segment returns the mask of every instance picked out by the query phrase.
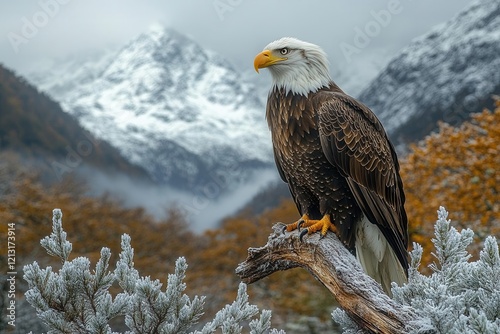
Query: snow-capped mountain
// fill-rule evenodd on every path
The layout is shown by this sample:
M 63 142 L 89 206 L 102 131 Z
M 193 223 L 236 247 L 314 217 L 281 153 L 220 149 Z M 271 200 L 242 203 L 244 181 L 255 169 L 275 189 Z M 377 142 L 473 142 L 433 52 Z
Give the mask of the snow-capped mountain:
M 478 111 L 492 103 L 491 95 L 500 93 L 500 0 L 480 0 L 474 2 L 449 21 L 436 27 L 426 34 L 414 40 L 388 63 L 386 67 L 358 97 L 377 114 L 391 136 L 401 143 L 419 139 L 437 127 L 437 120 L 443 120 L 448 123 L 457 124 L 467 119 L 470 113 Z
M 81 124 L 99 138 L 105 139 L 120 150 L 122 154 L 132 162 L 145 168 L 157 182 L 194 190 L 219 177 L 241 179 L 257 168 L 271 166 L 272 158 L 270 139 L 264 116 L 265 107 L 259 99 L 252 84 L 247 81 L 221 56 L 202 48 L 194 41 L 174 30 L 156 26 L 133 40 L 120 50 L 95 56 L 84 61 L 63 62 L 28 76 L 36 85 L 62 103 L 64 109 L 77 117 Z

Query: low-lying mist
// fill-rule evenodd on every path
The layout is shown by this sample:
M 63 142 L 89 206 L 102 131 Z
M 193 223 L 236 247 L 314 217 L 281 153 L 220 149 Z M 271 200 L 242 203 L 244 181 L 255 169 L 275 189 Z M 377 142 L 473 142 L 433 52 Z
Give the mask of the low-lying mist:
M 142 207 L 150 214 L 159 219 L 165 218 L 169 208 L 175 207 L 183 213 L 194 231 L 201 231 L 217 227 L 219 222 L 224 218 L 235 213 L 246 205 L 253 197 L 267 186 L 278 179 L 277 173 L 273 168 L 260 169 L 256 171 L 244 181 L 238 182 L 226 182 L 222 180 L 214 180 L 190 192 L 177 189 L 164 185 L 156 185 L 142 181 L 133 180 L 124 174 L 108 175 L 94 169 L 84 168 L 79 173 L 87 180 L 90 194 L 96 196 L 106 193 L 119 200 L 127 207 Z

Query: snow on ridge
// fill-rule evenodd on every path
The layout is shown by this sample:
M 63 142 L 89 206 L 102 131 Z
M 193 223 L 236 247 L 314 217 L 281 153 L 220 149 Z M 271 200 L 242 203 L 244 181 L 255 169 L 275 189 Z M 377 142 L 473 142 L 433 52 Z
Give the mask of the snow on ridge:
M 395 57 L 389 63 L 385 68 L 360 95 L 360 99 L 370 107 L 377 114 L 389 133 L 395 132 L 416 118 L 438 112 L 443 113 L 461 107 L 462 101 L 478 100 L 487 94 L 491 94 L 500 83 L 500 67 L 500 5 L 498 0 L 477 0 L 448 21 L 435 27 L 427 33 L 415 39 Z M 432 120 L 438 116 L 429 116 Z
M 155 172 L 180 161 L 170 161 L 166 155 L 161 162 L 154 159 L 164 148 L 166 141 L 171 149 L 184 150 L 182 154 L 187 158 L 197 156 L 206 166 L 199 166 L 199 171 L 215 168 L 222 172 L 225 167 L 218 166 L 224 161 L 223 155 L 231 156 L 237 164 L 253 161 L 264 166 L 272 164 L 271 142 L 264 115 L 265 107 L 253 92 L 252 85 L 214 52 L 205 50 L 192 40 L 176 31 L 155 26 L 147 32 L 140 35 L 121 49 L 100 59 L 81 62 L 79 66 L 93 70 L 68 73 L 58 72 L 59 76 L 51 76 L 51 69 L 31 75 L 35 84 L 61 102 L 65 110 L 75 115 L 83 126 L 99 138 L 107 140 L 121 151 L 123 155 L 133 162 L 141 165 L 154 174 L 157 180 L 167 182 L 172 175 Z M 56 86 L 64 86 L 73 83 L 70 89 L 62 92 Z M 77 70 L 78 61 L 70 65 Z M 180 155 L 172 151 L 172 156 Z

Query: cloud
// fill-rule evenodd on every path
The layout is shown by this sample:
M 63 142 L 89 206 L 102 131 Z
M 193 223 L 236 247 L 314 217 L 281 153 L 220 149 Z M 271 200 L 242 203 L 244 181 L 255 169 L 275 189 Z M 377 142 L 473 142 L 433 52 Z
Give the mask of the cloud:
M 42 59 L 84 53 L 112 45 L 122 45 L 147 28 L 152 22 L 159 22 L 189 35 L 204 46 L 220 53 L 240 68 L 250 67 L 255 53 L 272 40 L 285 36 L 294 36 L 321 45 L 330 56 L 333 66 L 343 67 L 346 63 L 339 46 L 341 42 L 352 42 L 356 27 L 362 27 L 373 18 L 372 12 L 386 9 L 391 2 L 398 2 L 402 10 L 363 51 L 368 54 L 374 49 L 383 48 L 392 54 L 405 45 L 413 38 L 426 31 L 432 26 L 450 18 L 466 4 L 467 0 L 449 0 L 440 2 L 400 0 L 378 0 L 361 2 L 334 2 L 324 1 L 308 2 L 295 0 L 274 2 L 259 0 L 157 1 L 140 2 L 131 0 L 102 2 L 95 0 L 81 2 L 73 0 L 40 0 L 28 2 L 5 2 L 0 5 L 0 61 L 7 66 L 22 72 L 28 69 Z M 38 34 L 20 46 L 16 54 L 8 37 L 9 33 L 21 34 L 24 20 L 33 21 L 33 15 L 55 4 L 59 6 L 57 13 L 49 18 L 49 22 L 38 29 Z M 367 57 L 361 57 L 354 62 L 364 62 Z
M 180 210 L 191 224 L 192 228 L 198 231 L 203 231 L 210 228 L 216 228 L 221 220 L 243 208 L 250 200 L 268 185 L 279 178 L 277 171 L 273 168 L 262 169 L 250 175 L 246 181 L 228 185 L 228 189 L 235 189 L 214 197 L 208 197 L 201 192 L 191 193 L 163 185 L 155 185 L 141 181 L 133 180 L 128 176 L 120 174 L 109 175 L 88 166 L 81 166 L 77 175 L 82 176 L 88 183 L 90 195 L 111 194 L 127 207 L 141 207 L 146 209 L 148 213 L 159 219 L 164 218 L 167 211 L 172 206 Z

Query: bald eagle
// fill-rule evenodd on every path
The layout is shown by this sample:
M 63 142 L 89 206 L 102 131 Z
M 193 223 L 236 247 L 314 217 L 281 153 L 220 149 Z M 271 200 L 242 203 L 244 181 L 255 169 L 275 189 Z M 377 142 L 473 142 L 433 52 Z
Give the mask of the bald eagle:
M 286 182 L 301 216 L 299 220 L 286 226 L 287 231 L 302 230 L 299 237 L 319 231 L 324 236 L 329 230 L 334 232 L 350 251 L 355 254 L 365 272 L 381 284 L 385 292 L 391 295 L 391 281 L 401 285 L 407 280 L 408 255 L 407 217 L 404 207 L 405 197 L 395 150 L 377 117 L 369 108 L 342 91 L 331 79 L 326 55 L 322 49 L 316 45 L 293 38 L 286 37 L 270 43 L 254 59 L 255 70 L 269 68 L 274 83 L 268 95 L 266 117 L 272 136 L 275 162 L 281 178 Z

